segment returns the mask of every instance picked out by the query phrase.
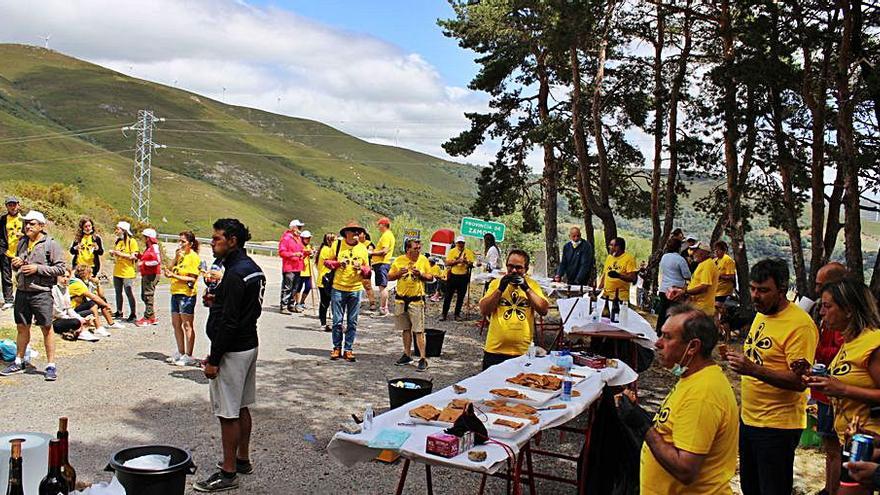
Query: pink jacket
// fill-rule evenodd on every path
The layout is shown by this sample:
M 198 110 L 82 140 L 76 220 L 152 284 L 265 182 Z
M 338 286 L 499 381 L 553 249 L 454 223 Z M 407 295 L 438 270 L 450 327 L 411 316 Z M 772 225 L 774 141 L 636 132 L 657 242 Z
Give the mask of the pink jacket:
M 147 241 L 147 244 L 143 253 L 140 254 L 138 258 L 138 265 L 141 275 L 159 275 L 161 272 L 161 253 L 158 243 L 151 241 Z
M 294 236 L 290 231 L 285 231 L 279 242 L 278 253 L 282 260 L 282 273 L 299 272 L 304 269 L 303 252 L 303 244 L 301 240 L 298 236 Z

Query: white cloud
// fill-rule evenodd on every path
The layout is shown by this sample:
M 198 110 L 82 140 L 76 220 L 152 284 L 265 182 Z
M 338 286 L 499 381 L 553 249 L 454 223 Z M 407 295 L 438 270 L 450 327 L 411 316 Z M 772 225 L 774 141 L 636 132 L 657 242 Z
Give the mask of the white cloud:
M 113 0 L 43 0 L 39 2 L 0 1 L 0 30 L 2 41 L 41 45 L 40 35 L 51 34 L 51 48 L 138 77 L 182 88 L 228 102 L 300 117 L 316 119 L 371 141 L 398 145 L 445 157 L 440 144 L 469 126 L 463 112 L 486 109 L 486 97 L 464 88 L 445 85 L 437 70 L 420 55 L 406 52 L 376 37 L 329 27 L 277 7 L 258 8 L 236 0 L 152 0 L 148 2 Z M 495 147 L 489 142 L 467 161 L 484 165 L 493 157 Z

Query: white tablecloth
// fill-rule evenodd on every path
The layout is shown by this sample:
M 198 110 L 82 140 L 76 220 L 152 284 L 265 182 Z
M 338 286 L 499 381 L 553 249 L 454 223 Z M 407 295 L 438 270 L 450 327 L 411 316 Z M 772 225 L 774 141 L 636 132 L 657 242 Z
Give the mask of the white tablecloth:
M 589 312 L 589 300 L 585 297 L 561 299 L 557 301 L 563 324 L 563 328 L 566 333 L 584 334 L 622 330 L 635 336 L 635 342 L 642 347 L 653 350 L 657 337 L 653 327 L 637 312 L 626 305 L 622 305 L 620 323 L 613 323 L 607 318 L 595 318 L 594 314 L 601 314 L 602 310 L 603 299 L 599 299 L 599 306 L 592 316 Z
M 367 447 L 368 443 L 385 428 L 400 429 L 412 433 L 399 451 L 403 457 L 429 464 L 453 467 L 476 472 L 492 474 L 505 465 L 507 455 L 501 446 L 488 444 L 476 448 L 487 451 L 487 460 L 479 463 L 471 462 L 465 453 L 450 459 L 425 453 L 426 436 L 444 430 L 438 426 L 398 426 L 398 423 L 409 422 L 409 410 L 428 402 L 441 407 L 456 398 L 466 398 L 473 401 L 492 398 L 488 390 L 495 388 L 506 388 L 505 379 L 522 372 L 543 372 L 551 363 L 551 357 L 533 359 L 531 366 L 524 366 L 528 361 L 525 355 L 492 367 L 479 374 L 458 383 L 467 388 L 466 394 L 456 395 L 449 386 L 423 398 L 377 416 L 370 431 L 356 434 L 341 432 L 336 433 L 328 446 L 329 453 L 343 465 L 348 466 L 373 459 L 379 454 L 380 450 Z M 508 445 L 517 453 L 538 431 L 561 425 L 573 419 L 585 411 L 600 395 L 605 385 L 620 386 L 634 381 L 639 377 L 631 368 L 618 359 L 618 366 L 587 374 L 588 378 L 573 387 L 582 394 L 566 403 L 568 407 L 561 410 L 539 411 L 539 425 L 526 426 L 516 437 L 498 440 Z M 559 404 L 561 400 L 557 398 L 550 401 L 545 405 Z

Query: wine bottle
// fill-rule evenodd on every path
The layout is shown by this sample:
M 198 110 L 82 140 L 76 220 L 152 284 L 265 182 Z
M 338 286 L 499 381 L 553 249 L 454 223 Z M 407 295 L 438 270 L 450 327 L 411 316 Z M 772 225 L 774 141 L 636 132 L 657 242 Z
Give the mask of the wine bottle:
M 619 323 L 620 308 L 619 289 L 615 289 L 615 295 L 610 312 L 610 321 L 613 323 Z
M 22 476 L 22 464 L 21 449 L 22 439 L 15 439 L 10 440 L 11 448 L 11 453 L 9 463 L 9 468 L 8 481 L 6 495 L 24 495 Z
M 68 485 L 61 471 L 61 442 L 57 439 L 51 439 L 49 445 L 49 465 L 47 475 L 44 477 L 39 486 L 39 495 L 68 495 L 70 490 Z
M 59 426 L 57 434 L 57 438 L 60 442 L 61 448 L 61 468 L 62 474 L 67 482 L 70 489 L 74 491 L 76 484 L 76 471 L 70 463 L 69 460 L 69 442 L 68 421 L 68 417 L 61 417 L 59 420 Z

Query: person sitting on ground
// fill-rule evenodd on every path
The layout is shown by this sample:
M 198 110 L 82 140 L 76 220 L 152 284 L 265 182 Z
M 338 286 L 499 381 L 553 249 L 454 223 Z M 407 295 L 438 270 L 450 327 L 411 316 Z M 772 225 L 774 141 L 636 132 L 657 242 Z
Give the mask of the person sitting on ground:
M 52 287 L 53 307 L 53 319 L 52 326 L 54 332 L 61 335 L 66 340 L 80 340 L 94 342 L 100 340 L 88 329 L 95 324 L 94 316 L 89 314 L 87 318 L 77 313 L 72 306 L 68 285 L 71 279 L 69 272 L 58 277 L 56 285 Z
M 425 282 L 433 282 L 433 277 L 430 273 L 430 266 L 427 258 L 421 255 L 421 241 L 417 239 L 407 239 L 404 244 L 405 254 L 395 258 L 388 275 L 388 281 L 397 281 L 394 309 L 397 330 L 402 331 L 404 354 L 395 364 L 400 366 L 412 363 L 411 350 L 414 335 L 420 357 L 417 367 L 417 371 L 425 371 L 429 365 L 426 358 L 425 325 Z
M 669 309 L 669 316 L 656 343 L 658 363 L 664 368 L 670 370 L 679 379 L 659 407 L 651 425 L 640 419 L 644 413 L 630 409 L 623 414 L 621 420 L 640 431 L 646 431 L 641 451 L 640 490 L 641 495 L 710 494 L 731 493 L 729 483 L 737 468 L 738 406 L 730 383 L 724 372 L 712 359 L 712 352 L 718 340 L 718 332 L 713 319 L 690 305 L 679 305 Z
M 700 242 L 694 246 L 693 255 L 698 264 L 686 288 L 681 295 L 687 298 L 690 304 L 710 316 L 714 316 L 715 312 L 715 296 L 718 285 L 718 271 L 713 259 L 711 257 L 711 251 L 708 244 L 704 242 Z M 673 299 L 678 298 L 673 295 Z
M 88 217 L 83 217 L 80 221 L 75 238 L 70 248 L 69 252 L 73 257 L 71 265 L 75 267 L 81 264 L 89 265 L 92 269 L 92 275 L 95 276 L 100 272 L 101 263 L 100 258 L 104 253 L 103 242 L 101 236 L 97 234 L 92 219 Z
M 591 243 L 581 237 L 581 231 L 579 227 L 575 226 L 569 230 L 569 241 L 563 246 L 561 259 L 554 278 L 556 282 L 564 281 L 571 285 L 589 285 L 590 281 L 589 276 L 595 271 L 595 256 L 593 247 Z
M 111 308 L 104 297 L 100 284 L 92 274 L 91 265 L 77 265 L 72 276 L 69 281 L 68 288 L 74 311 L 81 316 L 93 316 L 96 328 L 94 333 L 105 338 L 110 336 L 105 327 L 99 324 L 99 315 L 104 317 L 108 328 L 119 329 L 125 328 L 122 323 L 114 321 Z
M 530 259 L 528 253 L 519 249 L 514 249 L 509 252 L 506 263 L 507 273 L 503 278 L 492 280 L 486 293 L 479 303 L 481 314 L 489 320 L 489 324 L 484 351 L 482 366 L 483 370 L 505 361 L 525 354 L 534 340 L 535 314 L 546 315 L 549 307 L 549 302 L 538 283 L 528 275 Z
M 823 286 L 821 294 L 821 312 L 824 326 L 840 330 L 844 338 L 844 342 L 828 369 L 829 376 L 804 376 L 804 380 L 810 390 L 820 392 L 830 397 L 834 415 L 834 428 L 840 445 L 847 445 L 849 438 L 848 425 L 854 423 L 858 424 L 858 432 L 876 436 L 880 433 L 880 418 L 872 417 L 871 407 L 880 402 L 880 317 L 875 299 L 866 285 L 850 277 L 846 277 L 840 281 Z M 839 494 L 870 494 L 870 490 L 858 487 L 857 483 L 840 481 Z
M 608 244 L 608 255 L 605 261 L 603 272 L 597 287 L 603 289 L 603 297 L 611 299 L 618 295 L 621 301 L 629 302 L 630 286 L 637 280 L 638 269 L 634 256 L 626 251 L 626 241 L 621 237 L 615 237 Z

